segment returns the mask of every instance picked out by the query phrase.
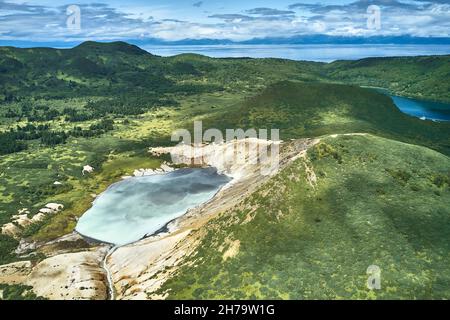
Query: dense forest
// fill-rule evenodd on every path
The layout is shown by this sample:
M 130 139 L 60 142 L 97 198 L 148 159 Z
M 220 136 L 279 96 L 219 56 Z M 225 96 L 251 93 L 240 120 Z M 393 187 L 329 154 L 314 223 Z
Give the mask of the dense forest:
M 19 125 L 15 128 L 12 128 L 8 131 L 4 132 L 0 132 L 0 154 L 8 154 L 18 152 L 27 149 L 26 141 L 37 140 L 44 146 L 50 146 L 50 147 L 65 143 L 70 136 L 75 137 L 94 137 L 99 136 L 114 129 L 114 121 L 110 119 L 104 119 L 92 124 L 86 129 L 76 126 L 71 131 L 58 131 L 52 130 L 48 124 L 33 125 L 32 123 L 28 123 L 24 126 Z

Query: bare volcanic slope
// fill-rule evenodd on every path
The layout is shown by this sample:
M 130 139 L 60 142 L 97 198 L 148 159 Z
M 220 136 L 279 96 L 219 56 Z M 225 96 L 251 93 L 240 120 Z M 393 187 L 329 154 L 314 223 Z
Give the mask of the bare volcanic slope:
M 301 157 L 236 206 L 222 213 L 192 235 L 199 238 L 199 245 L 189 257 L 185 257 L 173 276 L 151 295 L 173 299 L 312 299 L 325 298 L 329 299 L 450 298 L 449 279 L 450 195 L 450 158 L 426 148 L 406 144 L 369 135 L 329 135 L 309 150 L 306 157 Z M 381 268 L 382 290 L 368 291 L 366 269 L 373 264 Z

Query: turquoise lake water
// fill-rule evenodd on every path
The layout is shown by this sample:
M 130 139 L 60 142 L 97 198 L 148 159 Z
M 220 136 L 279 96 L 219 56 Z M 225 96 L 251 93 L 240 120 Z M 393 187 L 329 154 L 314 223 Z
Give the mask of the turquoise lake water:
M 160 230 L 173 220 L 185 214 L 188 210 L 208 201 L 226 184 L 231 180 L 228 176 L 218 174 L 216 170 L 212 168 L 204 169 L 182 169 L 167 174 L 144 177 L 135 177 L 127 179 L 112 185 L 94 201 L 92 208 L 81 217 L 77 224 L 76 231 L 89 238 L 117 245 L 125 245 L 139 240 Z

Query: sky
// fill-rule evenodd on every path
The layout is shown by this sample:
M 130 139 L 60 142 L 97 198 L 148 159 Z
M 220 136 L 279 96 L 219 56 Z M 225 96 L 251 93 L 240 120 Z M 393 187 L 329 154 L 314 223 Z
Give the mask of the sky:
M 129 0 L 125 1 L 81 0 L 38 1 L 0 0 L 0 41 L 62 42 L 92 40 L 102 41 L 140 39 L 147 39 L 151 38 L 172 41 L 187 39 L 225 39 L 240 41 L 256 38 L 281 37 L 322 34 L 333 36 L 394 36 L 407 35 L 415 37 L 450 37 L 450 0 L 330 0 L 326 1 L 310 0 L 203 0 Z

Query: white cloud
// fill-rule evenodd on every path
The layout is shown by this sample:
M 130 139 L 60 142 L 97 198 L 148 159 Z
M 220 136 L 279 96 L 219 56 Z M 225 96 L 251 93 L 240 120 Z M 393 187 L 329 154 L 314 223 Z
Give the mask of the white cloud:
M 208 14 L 209 18 L 199 19 L 184 17 L 184 21 L 173 19 L 173 13 L 168 6 L 150 6 L 142 7 L 121 5 L 120 7 L 113 7 L 104 3 L 93 3 L 81 6 L 82 29 L 79 33 L 69 32 L 66 27 L 66 15 L 64 6 L 53 6 L 33 5 L 11 0 L 0 0 L 0 39 L 32 40 L 37 41 L 59 41 L 79 39 L 105 40 L 143 38 L 160 38 L 166 40 L 196 39 L 209 38 L 239 40 L 268 37 L 285 37 L 304 34 L 322 34 L 347 36 L 394 35 L 431 36 L 450 36 L 450 5 L 443 0 L 432 1 L 422 0 L 360 0 L 346 5 L 294 4 L 286 8 L 256 8 L 234 13 L 220 14 Z M 367 30 L 367 5 L 374 3 L 381 7 L 382 27 L 380 31 Z

